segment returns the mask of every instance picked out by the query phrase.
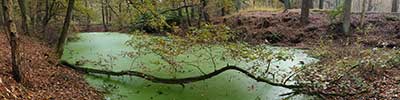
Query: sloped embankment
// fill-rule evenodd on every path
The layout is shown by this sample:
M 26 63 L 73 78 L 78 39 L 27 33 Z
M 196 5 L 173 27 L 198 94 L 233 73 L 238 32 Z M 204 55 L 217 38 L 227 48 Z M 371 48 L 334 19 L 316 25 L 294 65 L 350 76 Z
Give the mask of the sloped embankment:
M 32 99 L 36 100 L 51 99 L 61 100 L 70 99 L 89 100 L 98 99 L 102 99 L 102 94 L 91 87 L 86 83 L 82 75 L 68 68 L 64 67 L 58 65 L 58 60 L 52 49 L 39 42 L 34 39 L 29 38 L 21 36 L 19 41 L 18 41 L 20 45 L 19 49 L 21 58 L 20 63 L 21 68 L 24 75 L 24 80 L 23 85 L 15 82 L 12 78 L 11 72 L 10 49 L 7 39 L 6 35 L 1 32 L 0 37 L 0 99 L 9 99 L 13 100 L 18 99 L 22 99 L 27 100 Z
M 238 31 L 240 38 L 252 43 L 263 43 L 290 46 L 302 46 L 319 42 L 322 38 L 324 40 L 328 39 L 341 41 L 350 39 L 353 40 L 360 37 L 362 43 L 369 46 L 380 46 L 384 45 L 395 46 L 400 46 L 400 18 L 386 14 L 369 14 L 366 18 L 365 24 L 367 34 L 365 34 L 359 30 L 356 26 L 360 26 L 360 16 L 354 13 L 352 17 L 351 27 L 353 32 L 350 34 L 345 35 L 339 32 L 341 31 L 340 23 L 331 21 L 328 14 L 317 12 L 312 13 L 309 19 L 310 23 L 305 25 L 300 23 L 300 13 L 297 11 L 292 11 L 288 13 L 267 12 L 259 11 L 252 11 L 248 12 L 242 12 L 234 15 L 228 16 L 214 20 L 215 24 L 224 23 L 229 26 L 234 30 Z

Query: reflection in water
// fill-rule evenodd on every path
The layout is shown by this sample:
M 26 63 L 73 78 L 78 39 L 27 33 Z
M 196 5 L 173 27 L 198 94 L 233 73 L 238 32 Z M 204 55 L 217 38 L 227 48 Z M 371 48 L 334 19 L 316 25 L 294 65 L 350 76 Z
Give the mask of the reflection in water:
M 86 80 L 93 86 L 108 93 L 105 98 L 115 100 L 115 99 L 130 100 L 278 100 L 284 98 L 279 96 L 281 94 L 290 92 L 291 90 L 279 87 L 275 87 L 264 83 L 259 83 L 247 77 L 243 74 L 235 71 L 229 71 L 207 80 L 184 85 L 184 87 L 180 85 L 172 85 L 153 83 L 140 78 L 124 76 L 122 77 L 118 77 L 98 75 L 87 75 Z M 82 65 L 87 67 L 117 71 L 126 70 L 134 70 L 149 73 L 161 77 L 171 77 L 171 74 L 166 71 L 167 68 L 161 64 L 156 64 L 153 62 L 162 62 L 158 56 L 154 55 L 148 55 L 142 56 L 136 59 L 122 56 L 125 53 L 136 49 L 125 45 L 126 41 L 131 39 L 131 36 L 126 34 L 112 33 L 79 33 L 80 40 L 72 41 L 67 44 L 63 59 L 64 59 L 70 62 L 76 62 L 78 63 L 85 60 L 95 62 Z M 272 63 L 272 66 L 279 66 L 279 68 L 282 72 L 289 71 L 292 66 L 298 65 L 300 61 L 307 63 L 309 63 L 316 60 L 309 57 L 300 50 L 290 50 L 294 56 L 293 60 L 285 61 L 276 61 Z M 202 74 L 197 68 L 189 65 L 184 65 L 185 67 L 177 73 L 175 73 L 176 77 L 180 77 L 197 76 Z M 206 52 L 200 51 L 192 54 L 186 54 L 183 56 L 177 58 L 185 61 L 195 61 L 200 58 L 195 57 Z M 203 71 L 207 73 L 212 72 L 214 68 L 212 63 L 199 61 L 193 64 L 200 65 Z M 221 61 L 216 62 L 216 67 L 223 67 L 228 63 L 232 64 L 232 61 Z M 213 50 L 213 54 L 218 55 L 222 50 L 217 47 Z M 308 98 L 305 96 L 297 96 L 292 99 L 303 99 Z M 270 47 L 265 48 L 276 50 L 280 50 L 282 48 Z M 246 66 L 246 64 L 237 64 L 242 66 Z

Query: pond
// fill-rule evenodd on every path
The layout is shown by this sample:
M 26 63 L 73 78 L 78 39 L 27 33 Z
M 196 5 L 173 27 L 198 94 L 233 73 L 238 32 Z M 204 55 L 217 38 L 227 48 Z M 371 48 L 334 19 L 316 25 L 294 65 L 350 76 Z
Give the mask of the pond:
M 85 78 L 90 85 L 98 89 L 107 93 L 105 99 L 114 100 L 278 100 L 286 98 L 278 95 L 290 92 L 290 89 L 272 86 L 265 83 L 259 83 L 243 74 L 235 71 L 227 71 L 215 77 L 202 81 L 186 84 L 184 85 L 186 86 L 155 83 L 139 78 L 126 76 L 119 77 L 100 75 L 86 75 Z M 209 73 L 213 71 L 215 65 L 218 69 L 228 64 L 232 63 L 232 61 L 215 61 L 215 63 L 203 62 L 199 61 L 193 64 L 192 67 L 185 67 L 178 73 L 172 74 L 168 72 L 166 67 L 161 64 L 158 64 L 153 63 L 162 59 L 155 55 L 148 55 L 134 58 L 125 56 L 122 56 L 128 52 L 136 50 L 135 48 L 126 45 L 126 41 L 131 40 L 134 35 L 132 35 L 117 33 L 94 32 L 92 33 L 82 33 L 78 34 L 79 39 L 68 42 L 65 48 L 65 52 L 62 59 L 72 63 L 85 61 L 90 62 L 97 62 L 95 63 L 85 63 L 81 66 L 91 68 L 111 70 L 115 71 L 130 70 L 139 71 L 160 77 L 169 78 L 173 76 L 179 78 L 184 77 L 203 75 L 194 65 L 200 66 L 205 73 Z M 293 60 L 281 61 L 274 61 L 271 66 L 278 66 L 279 71 L 286 72 L 290 72 L 290 68 L 294 66 L 301 66 L 298 62 L 311 63 L 317 60 L 312 58 L 311 58 L 301 50 L 289 49 L 265 46 L 268 49 L 272 49 L 276 51 L 283 50 L 288 50 L 293 57 Z M 184 61 L 195 61 L 199 59 L 196 55 L 205 55 L 206 52 L 201 51 L 191 54 L 185 54 L 185 58 L 178 58 Z M 299 95 L 290 99 L 300 100 L 303 99 L 310 99 L 311 97 Z M 211 52 L 217 56 L 221 50 L 216 49 Z M 236 65 L 247 66 L 240 63 Z M 191 65 L 183 65 L 187 66 Z

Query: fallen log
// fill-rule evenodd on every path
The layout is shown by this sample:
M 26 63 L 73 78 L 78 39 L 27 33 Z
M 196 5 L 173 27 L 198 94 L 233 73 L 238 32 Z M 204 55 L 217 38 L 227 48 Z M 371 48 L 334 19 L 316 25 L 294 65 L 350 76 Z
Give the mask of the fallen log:
M 241 68 L 236 66 L 228 65 L 218 70 L 216 70 L 208 74 L 205 74 L 200 76 L 196 76 L 185 78 L 163 78 L 144 73 L 135 71 L 122 71 L 118 72 L 103 70 L 94 69 L 90 68 L 79 67 L 75 65 L 71 64 L 66 61 L 60 61 L 60 63 L 58 63 L 62 65 L 73 69 L 79 71 L 86 73 L 102 74 L 106 75 L 117 76 L 132 76 L 142 78 L 149 81 L 156 83 L 171 84 L 177 84 L 184 86 L 183 84 L 186 84 L 200 81 L 204 80 L 209 79 L 222 73 L 231 70 L 238 71 L 244 74 L 250 78 L 255 80 L 258 82 L 262 82 L 275 86 L 287 88 L 292 90 L 294 91 L 289 93 L 283 94 L 280 95 L 283 96 L 292 95 L 303 94 L 312 95 L 316 96 L 320 98 L 325 98 L 325 96 L 338 96 L 342 97 L 346 96 L 350 96 L 365 93 L 368 91 L 363 91 L 356 93 L 345 93 L 347 92 L 339 93 L 328 93 L 321 91 L 310 91 L 313 89 L 306 89 L 309 88 L 313 88 L 311 87 L 299 85 L 288 85 L 280 83 L 276 83 L 266 79 L 254 76 L 254 75 L 247 71 Z
M 276 83 L 271 81 L 264 78 L 257 77 L 252 74 L 249 72 L 239 67 L 235 66 L 227 65 L 227 66 L 213 72 L 199 76 L 195 76 L 186 78 L 178 78 L 180 79 L 174 78 L 163 78 L 144 73 L 136 71 L 122 71 L 118 72 L 103 70 L 94 69 L 90 68 L 79 67 L 75 65 L 71 64 L 66 61 L 60 61 L 60 64 L 73 69 L 79 71 L 86 73 L 91 73 L 108 75 L 115 76 L 132 76 L 142 78 L 149 81 L 156 83 L 171 84 L 179 84 L 181 85 L 200 81 L 204 80 L 209 79 L 222 73 L 226 71 L 233 70 L 238 71 L 244 74 L 250 78 L 255 80 L 258 82 L 263 82 L 269 84 L 273 86 L 277 86 L 286 88 L 291 89 L 301 88 L 304 86 L 296 85 L 288 85 L 280 83 Z

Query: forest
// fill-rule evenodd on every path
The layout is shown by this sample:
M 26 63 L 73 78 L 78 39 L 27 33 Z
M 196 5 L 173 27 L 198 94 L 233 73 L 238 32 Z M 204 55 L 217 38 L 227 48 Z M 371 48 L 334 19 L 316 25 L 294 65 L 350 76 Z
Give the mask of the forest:
M 194 100 L 382 100 L 400 100 L 400 23 L 399 0 L 0 0 L 0 100 L 7 100 Z

